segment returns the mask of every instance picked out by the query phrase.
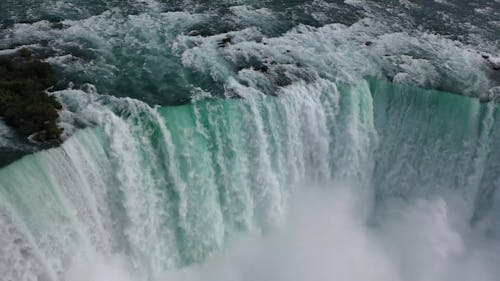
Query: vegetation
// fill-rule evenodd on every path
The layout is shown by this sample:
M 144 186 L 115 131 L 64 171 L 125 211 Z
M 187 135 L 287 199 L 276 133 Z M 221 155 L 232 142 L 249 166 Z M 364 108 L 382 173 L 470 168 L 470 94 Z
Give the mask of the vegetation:
M 26 137 L 33 135 L 34 139 L 41 142 L 58 141 L 63 130 L 58 128 L 56 123 L 58 116 L 58 111 L 62 107 L 55 98 L 47 94 L 46 90 L 55 84 L 56 80 L 55 74 L 50 64 L 46 63 L 34 58 L 28 49 L 21 49 L 16 56 L 8 57 L 0 57 L 0 115 L 8 125 L 17 130 L 17 132 Z

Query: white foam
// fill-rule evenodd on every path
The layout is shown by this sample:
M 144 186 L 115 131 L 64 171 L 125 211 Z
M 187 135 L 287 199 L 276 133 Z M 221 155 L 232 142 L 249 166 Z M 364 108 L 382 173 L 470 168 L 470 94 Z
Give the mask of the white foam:
M 205 38 L 184 36 L 178 37 L 173 49 L 182 59 L 184 66 L 209 74 L 215 80 L 223 83 L 229 77 L 233 76 L 231 63 L 238 65 L 255 59 L 263 63 L 272 61 L 277 64 L 269 66 L 271 74 L 277 68 L 291 67 L 300 71 L 305 68 L 315 76 L 327 77 L 331 81 L 350 84 L 356 84 L 366 77 L 393 77 L 400 73 L 405 73 L 404 82 L 399 75 L 397 81 L 428 88 L 444 88 L 468 95 L 477 95 L 492 87 L 484 66 L 485 62 L 473 47 L 434 34 L 394 32 L 381 24 L 365 19 L 351 26 L 332 24 L 317 28 L 302 25 L 292 29 L 281 37 L 260 39 L 264 36 L 254 29 L 246 29 Z M 217 43 L 227 36 L 233 37 L 232 44 L 220 49 Z M 300 68 L 293 64 L 301 64 Z
M 447 216 L 448 209 L 445 202 L 439 199 L 434 201 L 421 200 L 411 203 L 402 209 L 397 206 L 393 215 L 388 217 L 384 224 L 375 228 L 369 227 L 363 216 L 358 210 L 364 203 L 352 188 L 338 186 L 333 191 L 317 190 L 297 193 L 293 204 L 290 219 L 284 228 L 276 230 L 267 237 L 248 237 L 232 243 L 230 247 L 216 258 L 204 264 L 166 273 L 162 281 L 173 281 L 222 280 L 226 281 L 271 280 L 303 281 L 308 280 L 371 280 L 418 281 L 431 280 L 438 281 L 461 280 L 495 280 L 498 273 L 494 260 L 488 260 L 493 252 L 479 248 L 467 248 L 463 236 L 453 228 Z

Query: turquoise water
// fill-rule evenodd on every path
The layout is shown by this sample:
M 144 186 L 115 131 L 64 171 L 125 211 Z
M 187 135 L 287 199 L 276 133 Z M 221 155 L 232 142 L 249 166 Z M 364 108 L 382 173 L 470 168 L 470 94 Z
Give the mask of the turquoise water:
M 453 1 L 212 1 L 130 0 L 124 1 L 38 0 L 6 1 L 0 2 L 0 56 L 12 54 L 24 47 L 53 65 L 60 80 L 51 93 L 63 104 L 58 125 L 65 130 L 61 146 L 43 151 L 41 145 L 22 139 L 0 121 L 0 279 L 8 281 L 309 281 L 313 280 L 436 281 L 496 281 L 500 275 L 500 222 L 497 214 L 500 210 L 500 119 L 497 100 L 500 93 L 498 26 L 498 0 Z
M 498 116 L 496 104 L 482 104 L 478 100 L 436 91 L 424 91 L 411 86 L 400 86 L 381 81 L 364 82 L 355 87 L 341 87 L 325 80 L 312 83 L 299 83 L 284 88 L 280 96 L 250 95 L 244 99 L 202 99 L 185 105 L 152 108 L 138 101 L 112 98 L 97 100 L 89 94 L 74 90 L 59 92 L 60 100 L 77 99 L 78 113 L 96 125 L 77 132 L 60 147 L 28 156 L 0 170 L 2 250 L 3 273 L 11 278 L 53 280 L 93 280 L 190 280 L 201 270 L 191 266 L 215 259 L 227 251 L 252 256 L 257 254 L 233 245 L 243 237 L 270 237 L 284 243 L 258 242 L 254 249 L 263 255 L 276 258 L 270 249 L 276 245 L 278 251 L 303 251 L 296 248 L 311 243 L 292 237 L 305 234 L 311 239 L 325 231 L 329 240 L 313 242 L 311 252 L 324 247 L 326 258 L 348 242 L 346 261 L 334 255 L 350 265 L 344 271 L 359 279 L 370 270 L 355 274 L 357 270 L 349 261 L 349 252 L 370 240 L 375 246 L 354 259 L 369 267 L 379 254 L 384 270 L 375 277 L 396 280 L 418 280 L 427 274 L 433 280 L 446 280 L 466 270 L 478 270 L 476 262 L 495 252 L 498 231 L 496 185 Z M 229 257 L 229 269 L 241 274 L 253 267 L 264 272 L 262 278 L 272 276 L 262 264 L 234 265 Z M 396 250 L 377 240 L 384 235 L 407 241 Z M 276 263 L 276 278 L 284 278 L 293 271 L 286 270 L 289 261 L 284 257 L 283 264 Z M 493 257 L 480 265 L 488 268 L 483 279 L 489 281 L 498 257 Z M 436 272 L 431 270 L 422 262 L 427 259 L 443 267 Z M 315 255 L 306 253 L 322 273 L 325 269 Z M 220 276 L 219 265 L 213 265 L 209 275 Z M 403 256 L 399 267 L 391 251 Z M 282 240 L 275 237 L 276 232 L 292 236 Z M 247 280 L 250 276 L 239 279 L 224 275 L 227 280 Z M 329 277 L 341 276 L 337 271 L 327 272 Z M 181 268 L 195 272 L 190 274 L 176 272 Z M 409 232 L 408 240 L 396 231 Z M 411 270 L 422 270 L 421 275 L 413 276 Z M 334 207 L 333 213 L 316 214 Z M 308 212 L 318 216 L 318 226 Z M 421 225 L 405 224 L 416 219 Z M 298 216 L 287 215 L 297 208 Z M 480 253 L 470 258 L 470 250 Z M 344 196 L 356 198 L 353 204 Z M 347 237 L 334 238 L 341 233 Z M 328 193 L 343 191 L 341 195 Z

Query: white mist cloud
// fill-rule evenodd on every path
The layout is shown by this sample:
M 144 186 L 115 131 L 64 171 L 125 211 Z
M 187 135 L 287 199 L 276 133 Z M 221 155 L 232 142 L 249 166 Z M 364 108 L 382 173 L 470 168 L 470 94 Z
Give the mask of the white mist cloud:
M 202 265 L 189 267 L 175 272 L 167 273 L 163 281 L 251 281 L 260 280 L 293 281 L 337 280 L 360 281 L 364 280 L 381 281 L 436 281 L 479 280 L 490 281 L 497 280 L 499 272 L 494 263 L 500 261 L 494 251 L 488 254 L 479 247 L 482 241 L 468 245 L 460 233 L 454 230 L 450 222 L 446 201 L 442 199 L 430 200 L 418 200 L 405 204 L 394 204 L 379 222 L 369 227 L 362 211 L 366 203 L 353 191 L 357 189 L 340 188 L 333 191 L 322 189 L 297 194 L 286 226 L 265 237 L 246 237 L 230 245 L 225 252 Z
M 75 281 L 131 281 L 135 280 L 129 272 L 124 259 L 120 256 L 116 255 L 109 257 L 103 257 L 95 254 L 92 260 L 85 258 L 81 255 L 77 255 L 72 261 L 72 264 L 68 271 L 64 274 L 62 280 Z
M 335 189 L 315 189 L 295 194 L 286 223 L 267 235 L 249 235 L 227 244 L 225 250 L 201 264 L 167 272 L 161 277 L 152 281 L 321 281 L 325 280 L 352 281 L 493 281 L 500 277 L 498 245 L 488 245 L 484 237 L 456 231 L 450 217 L 450 209 L 445 199 L 424 200 L 390 203 L 369 225 L 366 213 L 366 196 L 360 196 L 354 188 L 337 188 Z M 90 261 L 75 260 L 63 280 L 78 281 L 142 281 L 148 278 L 132 278 L 125 261 L 118 257 Z

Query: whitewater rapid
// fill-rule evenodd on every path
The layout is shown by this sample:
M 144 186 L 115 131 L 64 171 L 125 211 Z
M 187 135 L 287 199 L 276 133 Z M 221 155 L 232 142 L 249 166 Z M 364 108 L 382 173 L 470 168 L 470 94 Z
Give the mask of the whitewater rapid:
M 449 1 L 401 1 L 397 4 L 366 1 L 237 1 L 151 1 L 31 1 L 0 3 L 0 53 L 7 55 L 25 46 L 54 66 L 61 80 L 51 92 L 63 106 L 58 125 L 64 129 L 64 142 L 58 147 L 34 152 L 37 146 L 21 142 L 9 128 L 0 123 L 0 163 L 11 163 L 0 168 L 0 279 L 8 281 L 241 281 L 252 280 L 303 281 L 307 280 L 496 281 L 500 275 L 500 193 L 500 120 L 498 104 L 500 77 L 491 64 L 499 58 L 496 33 L 498 9 L 462 9 L 462 4 Z M 494 8 L 499 2 L 484 0 Z M 455 24 L 467 18 L 468 24 Z

